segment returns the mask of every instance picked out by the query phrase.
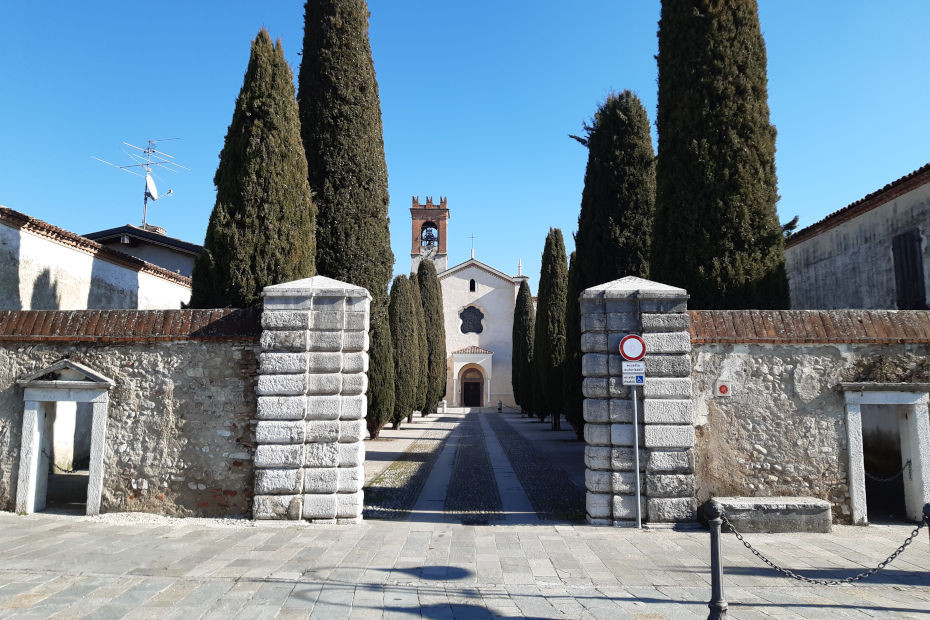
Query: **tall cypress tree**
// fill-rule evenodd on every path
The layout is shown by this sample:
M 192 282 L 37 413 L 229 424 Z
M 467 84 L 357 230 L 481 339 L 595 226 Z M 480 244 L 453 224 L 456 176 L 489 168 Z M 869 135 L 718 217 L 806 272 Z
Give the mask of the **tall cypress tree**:
M 394 260 L 390 244 L 388 212 L 389 197 L 379 94 L 368 35 L 368 8 L 365 0 L 308 0 L 305 5 L 305 25 L 302 60 L 298 77 L 298 99 L 301 133 L 308 164 L 308 178 L 318 207 L 316 265 L 320 274 L 365 287 L 372 295 L 370 353 L 372 360 L 386 358 L 386 351 L 377 350 L 389 344 L 377 335 L 388 333 L 387 292 Z M 375 395 L 373 390 L 390 384 L 386 376 L 375 376 L 389 371 L 372 363 L 369 372 L 369 407 L 377 400 L 387 401 L 387 395 Z
M 446 389 L 447 374 L 443 302 L 441 288 L 433 261 L 421 259 L 417 273 L 417 280 L 423 305 L 426 328 L 426 336 L 428 352 L 428 385 L 426 401 L 423 411 L 424 414 L 435 413 L 438 403 L 445 393 Z
M 531 291 L 526 280 L 522 280 L 520 284 L 515 305 L 512 336 L 512 384 L 516 401 L 525 415 L 529 415 L 532 411 L 533 395 L 533 379 L 531 365 L 534 346 L 535 315 Z
M 570 256 L 569 265 L 565 313 L 566 329 L 566 348 L 563 379 L 564 412 L 567 419 L 574 429 L 579 440 L 583 438 L 583 405 L 582 382 L 580 312 L 579 297 L 583 289 L 580 284 L 577 251 L 573 251 Z
M 541 421 L 552 414 L 552 429 L 558 430 L 563 401 L 562 392 L 565 352 L 565 312 L 567 289 L 567 271 L 565 247 L 561 229 L 550 228 L 544 247 L 538 292 L 534 346 L 534 357 L 539 384 L 539 399 L 534 398 L 534 410 Z
M 639 98 L 629 90 L 616 95 L 610 95 L 597 111 L 590 125 L 585 125 L 586 137 L 577 139 L 589 148 L 577 233 L 575 238 L 580 282 L 583 289 L 630 275 L 644 278 L 648 276 L 655 197 L 655 157 L 652 145 L 648 115 Z
M 394 380 L 394 408 L 392 417 L 393 429 L 399 428 L 403 419 L 410 416 L 416 405 L 419 382 L 419 355 L 416 328 L 413 318 L 415 314 L 414 299 L 411 282 L 403 275 L 395 277 L 391 288 L 389 306 L 390 335 L 393 347 Z
M 379 372 L 369 372 L 369 386 L 368 390 L 369 402 L 366 418 L 367 428 L 372 439 L 376 439 L 386 423 L 392 420 L 394 412 L 395 386 L 394 353 L 390 329 L 388 321 L 381 321 L 372 329 L 372 338 L 377 340 L 384 345 L 371 349 L 370 368 L 380 368 Z
M 415 409 L 421 412 L 421 416 L 424 416 L 429 387 L 428 364 L 429 360 L 424 309 L 416 274 L 411 273 L 410 280 L 410 289 L 414 302 L 414 314 L 411 318 L 416 332 L 417 346 L 417 358 L 418 362 L 417 371 L 417 392 L 415 404 Z M 408 421 L 412 422 L 412 412 Z
M 196 259 L 193 271 L 191 306 L 196 307 L 240 307 L 260 305 L 262 287 L 314 275 L 315 236 L 314 225 L 316 210 L 307 179 L 307 164 L 301 145 L 298 111 L 294 99 L 293 75 L 285 59 L 280 41 L 274 43 L 264 27 L 252 42 L 249 63 L 225 139 L 214 181 L 217 191 L 216 202 L 210 217 L 202 254 Z
M 767 58 L 755 0 L 663 0 L 659 25 L 658 84 L 658 148 L 656 214 L 653 241 L 652 278 L 688 289 L 694 308 L 786 308 L 789 303 L 782 234 L 776 211 L 775 128 L 770 124 L 767 100 Z

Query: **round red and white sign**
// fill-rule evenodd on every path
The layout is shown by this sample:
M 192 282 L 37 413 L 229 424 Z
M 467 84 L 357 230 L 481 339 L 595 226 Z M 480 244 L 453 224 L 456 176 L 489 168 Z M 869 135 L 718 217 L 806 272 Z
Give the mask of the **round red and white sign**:
M 621 341 L 619 347 L 620 353 L 623 358 L 629 361 L 637 361 L 642 359 L 645 354 L 645 342 L 640 336 L 632 334 L 624 337 Z

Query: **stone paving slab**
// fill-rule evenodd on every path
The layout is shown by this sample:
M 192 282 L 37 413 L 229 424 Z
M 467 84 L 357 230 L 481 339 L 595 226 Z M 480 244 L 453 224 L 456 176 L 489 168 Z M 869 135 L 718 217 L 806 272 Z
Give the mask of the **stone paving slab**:
M 357 526 L 265 525 L 246 521 L 182 519 L 119 514 L 90 517 L 0 514 L 0 618 L 474 618 L 509 617 L 574 618 L 662 618 L 707 617 L 709 534 L 699 531 L 642 530 L 551 524 L 470 526 L 451 522 L 369 521 Z M 927 617 L 930 606 L 930 550 L 926 529 L 898 560 L 863 585 L 836 587 L 812 586 L 773 575 L 730 536 L 725 536 L 726 590 L 732 618 L 802 618 Z M 837 526 L 831 534 L 755 534 L 751 540 L 776 561 L 810 577 L 845 577 L 877 563 L 907 536 L 911 525 L 866 527 Z

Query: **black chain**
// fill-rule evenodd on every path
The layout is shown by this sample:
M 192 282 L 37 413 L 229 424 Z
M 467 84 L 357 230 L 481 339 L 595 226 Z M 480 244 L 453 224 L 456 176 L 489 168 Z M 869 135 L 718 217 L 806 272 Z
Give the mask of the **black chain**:
M 815 579 L 800 575 L 788 569 L 780 567 L 751 545 L 734 527 L 725 515 L 720 515 L 723 521 L 746 548 L 771 568 L 788 577 L 805 582 L 818 585 L 842 585 L 857 582 L 870 576 L 884 568 L 900 555 L 905 549 L 918 535 L 923 526 L 928 524 L 928 519 L 926 515 L 910 535 L 890 556 L 875 567 L 851 577 L 843 579 Z
M 865 472 L 865 476 L 870 479 L 876 482 L 881 482 L 881 483 L 894 481 L 895 480 L 902 475 L 905 470 L 908 470 L 909 476 L 910 478 L 910 472 L 911 462 L 912 461 L 908 460 L 899 472 L 889 477 L 879 477 Z
M 52 457 L 46 450 L 41 450 L 44 455 L 50 462 L 53 468 L 63 473 L 76 473 L 81 470 L 74 468 L 76 469 L 69 469 L 63 468 L 57 465 L 52 458 Z

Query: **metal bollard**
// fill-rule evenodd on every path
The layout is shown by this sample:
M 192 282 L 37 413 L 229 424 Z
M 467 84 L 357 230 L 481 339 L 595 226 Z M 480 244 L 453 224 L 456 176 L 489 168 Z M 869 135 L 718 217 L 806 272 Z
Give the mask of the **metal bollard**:
M 712 499 L 705 508 L 705 513 L 707 517 L 710 530 L 711 552 L 711 565 L 712 587 L 711 599 L 708 604 L 710 611 L 707 620 L 721 620 L 726 618 L 728 605 L 723 595 L 723 574 L 721 556 L 721 540 L 722 514 L 719 504 Z
M 498 402 L 498 407 L 497 409 L 499 413 L 502 412 L 502 402 L 500 399 Z
M 930 503 L 926 503 L 923 508 L 923 514 L 924 520 L 929 527 L 930 525 Z M 928 534 L 930 534 L 930 527 L 928 528 Z

